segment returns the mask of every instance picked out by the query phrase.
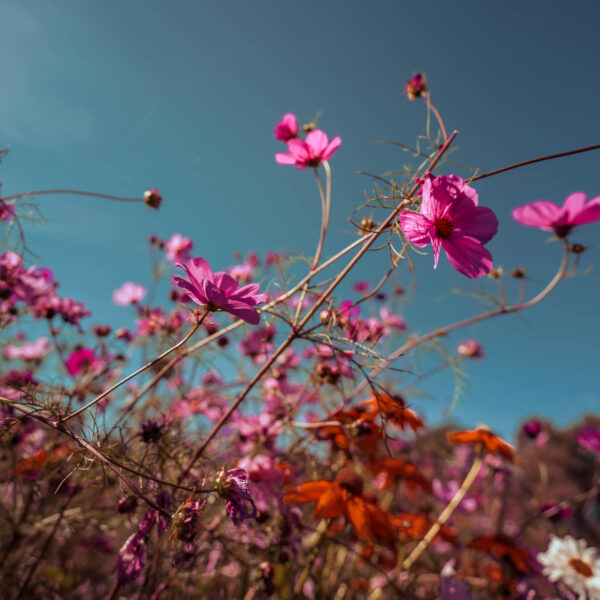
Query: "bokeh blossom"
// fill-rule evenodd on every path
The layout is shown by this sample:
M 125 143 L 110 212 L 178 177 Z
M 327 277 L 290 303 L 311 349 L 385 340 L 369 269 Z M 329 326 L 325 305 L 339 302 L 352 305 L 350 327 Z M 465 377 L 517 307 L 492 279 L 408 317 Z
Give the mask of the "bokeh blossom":
M 466 340 L 462 340 L 457 347 L 457 351 L 459 355 L 468 358 L 480 359 L 484 357 L 484 353 L 482 345 L 478 341 L 474 339 L 470 339 Z
M 84 373 L 96 368 L 101 362 L 95 355 L 93 349 L 84 347 L 73 352 L 66 360 L 65 365 L 70 375 L 74 377 L 83 372 Z
M 46 337 L 41 337 L 33 341 L 25 343 L 20 346 L 12 345 L 7 345 L 4 349 L 4 354 L 5 358 L 10 359 L 36 360 L 41 358 L 49 352 L 51 348 Z
M 283 142 L 287 142 L 292 139 L 298 137 L 298 124 L 296 116 L 292 113 L 287 113 L 282 117 L 281 121 L 276 124 L 274 131 L 274 137 Z
M 491 209 L 478 206 L 478 196 L 475 190 L 466 184 L 459 176 L 451 175 L 425 179 L 422 189 L 422 203 L 419 212 L 403 211 L 399 217 L 402 230 L 408 241 L 418 247 L 424 247 L 432 243 L 434 258 L 434 268 L 438 267 L 439 251 L 443 248 L 451 265 L 460 273 L 470 278 L 478 278 L 488 273 L 493 267 L 492 256 L 484 246 L 496 234 L 498 227 L 498 220 Z
M 518 222 L 524 225 L 538 228 L 544 231 L 554 231 L 559 238 L 565 238 L 575 226 L 591 223 L 600 220 L 600 195 L 587 202 L 587 195 L 579 191 L 568 195 L 561 207 L 549 201 L 541 200 L 513 209 L 512 216 Z
M 185 237 L 178 233 L 176 233 L 165 243 L 166 257 L 170 262 L 175 263 L 184 262 L 190 259 L 194 244 L 192 240 L 188 237 Z
M 342 142 L 341 137 L 336 136 L 330 142 L 327 135 L 322 131 L 317 129 L 309 132 L 304 140 L 296 138 L 289 140 L 287 144 L 289 153 L 276 153 L 275 158 L 277 164 L 294 165 L 299 169 L 303 169 L 309 167 L 318 167 L 322 162 L 331 158 Z
M 255 325 L 259 323 L 261 317 L 254 307 L 264 301 L 264 295 L 259 293 L 259 286 L 251 283 L 238 289 L 238 284 L 229 274 L 222 272 L 213 273 L 209 265 L 205 259 L 200 257 L 189 260 L 185 265 L 178 264 L 186 273 L 187 279 L 173 275 L 173 279 L 178 286 L 185 290 L 193 301 L 211 311 L 222 310 L 242 319 L 247 322 Z
M 121 287 L 114 291 L 112 297 L 114 304 L 121 306 L 125 306 L 138 303 L 143 299 L 146 293 L 146 289 L 141 285 L 130 282 L 125 282 Z

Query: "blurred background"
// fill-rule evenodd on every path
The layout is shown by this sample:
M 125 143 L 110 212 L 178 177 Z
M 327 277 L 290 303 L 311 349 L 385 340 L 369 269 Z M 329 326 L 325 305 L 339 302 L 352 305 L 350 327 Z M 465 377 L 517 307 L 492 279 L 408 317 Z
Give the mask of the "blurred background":
M 82 300 L 93 313 L 88 322 L 132 326 L 132 313 L 111 304 L 111 292 L 125 281 L 149 284 L 148 234 L 166 238 L 177 232 L 194 239 L 195 251 L 219 270 L 235 264 L 234 252 L 298 251 L 311 254 L 318 238 L 320 207 L 313 174 L 274 164 L 273 154 L 282 149 L 271 133 L 284 112 L 295 112 L 304 123 L 323 110 L 318 127 L 344 140 L 333 160 L 333 215 L 325 252 L 331 253 L 355 239 L 356 231 L 346 220 L 374 185 L 360 170 L 378 174 L 401 168 L 413 159 L 399 147 L 374 143 L 385 138 L 412 145 L 425 129 L 426 110 L 423 101 L 407 102 L 403 84 L 416 70 L 426 73 L 433 100 L 450 129 L 459 130 L 453 160 L 486 171 L 526 159 L 600 143 L 597 24 L 600 4 L 589 0 L 565 5 L 536 1 L 524 3 L 432 2 L 203 2 L 119 1 L 64 3 L 2 1 L 0 6 L 1 72 L 0 147 L 11 147 L 0 168 L 3 195 L 50 188 L 74 188 L 139 198 L 147 188 L 158 187 L 165 198 L 161 211 L 89 198 L 41 196 L 38 203 L 49 223 L 26 227 L 28 247 L 38 255 L 34 263 L 53 267 L 62 295 Z M 473 336 L 485 346 L 486 359 L 468 364 L 469 377 L 452 416 L 470 427 L 484 421 L 501 434 L 511 438 L 518 422 L 532 414 L 545 415 L 561 426 L 600 407 L 598 384 L 599 283 L 594 264 L 600 260 L 599 223 L 576 230 L 572 240 L 590 247 L 580 263 L 590 274 L 565 280 L 546 301 L 525 314 L 489 321 L 447 339 L 450 348 Z M 500 221 L 500 232 L 488 246 L 497 265 L 509 273 L 515 267 L 526 266 L 528 297 L 540 291 L 557 267 L 562 250 L 542 232 L 517 225 L 509 217 L 512 207 L 542 198 L 561 203 L 573 190 L 600 196 L 598 151 L 519 169 L 477 183 L 481 203 L 494 209 Z M 471 295 L 452 292 L 493 287 L 464 279 L 442 258 L 435 273 L 431 255 L 416 258 L 415 274 L 402 264 L 393 283 L 402 284 L 417 301 L 397 305 L 413 334 L 478 313 L 483 307 Z M 449 373 L 429 380 L 415 406 L 433 422 L 441 420 L 455 395 L 455 378 Z M 370 255 L 350 276 L 345 293 L 356 280 L 376 281 L 389 265 L 386 251 Z M 413 374 L 399 378 L 400 389 L 416 382 Z M 509 293 L 516 298 L 517 284 L 508 280 Z M 420 366 L 413 360 L 408 366 L 418 375 Z

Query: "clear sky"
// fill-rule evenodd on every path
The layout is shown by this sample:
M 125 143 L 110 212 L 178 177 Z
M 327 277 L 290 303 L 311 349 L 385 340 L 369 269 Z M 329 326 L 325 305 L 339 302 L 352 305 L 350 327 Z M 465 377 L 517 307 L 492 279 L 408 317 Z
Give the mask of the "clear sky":
M 311 174 L 274 164 L 273 125 L 285 111 L 293 111 L 306 121 L 322 108 L 321 127 L 331 135 L 341 135 L 344 143 L 332 162 L 334 181 L 332 228 L 325 250 L 332 251 L 354 238 L 346 218 L 372 185 L 358 170 L 380 173 L 400 168 L 409 158 L 396 147 L 373 144 L 376 139 L 391 139 L 411 144 L 424 128 L 424 105 L 405 101 L 402 85 L 415 69 L 426 72 L 434 100 L 450 129 L 458 129 L 459 162 L 488 170 L 533 157 L 599 143 L 598 2 L 381 1 L 283 2 L 167 2 L 154 0 L 57 2 L 0 2 L 0 74 L 0 147 L 10 145 L 11 153 L 0 167 L 3 195 L 57 186 L 136 196 L 157 185 L 166 199 L 159 213 L 141 207 L 72 197 L 44 197 L 38 201 L 49 223 L 28 230 L 28 244 L 40 257 L 38 263 L 54 267 L 63 294 L 82 300 L 93 312 L 93 321 L 129 325 L 130 313 L 111 304 L 111 292 L 125 280 L 149 283 L 145 244 L 150 232 L 166 237 L 177 231 L 194 239 L 197 251 L 219 269 L 233 264 L 232 251 L 312 250 L 318 234 L 319 204 Z M 487 359 L 470 365 L 468 387 L 456 413 L 468 425 L 482 420 L 506 435 L 521 418 L 533 413 L 550 415 L 560 425 L 599 408 L 598 276 L 592 275 L 566 280 L 552 296 L 522 317 L 502 318 L 451 337 L 450 344 L 475 335 L 486 347 Z M 558 244 L 545 244 L 546 234 L 511 223 L 510 210 L 538 198 L 561 202 L 572 190 L 600 196 L 600 151 L 534 166 L 481 181 L 477 186 L 481 203 L 494 209 L 500 220 L 500 234 L 488 245 L 498 266 L 530 268 L 529 294 L 536 293 L 552 274 L 561 256 Z M 454 288 L 476 289 L 443 261 L 435 273 L 431 256 L 419 258 L 415 277 L 400 269 L 398 281 L 419 286 L 418 302 L 405 309 L 412 332 L 450 323 L 479 309 L 469 296 L 447 296 Z M 453 381 L 447 376 L 428 388 L 438 399 L 417 401 L 432 417 L 442 411 L 453 395 Z M 573 239 L 591 246 L 582 263 L 590 266 L 600 261 L 599 224 L 580 229 Z M 353 281 L 386 269 L 385 254 L 378 254 L 357 270 Z

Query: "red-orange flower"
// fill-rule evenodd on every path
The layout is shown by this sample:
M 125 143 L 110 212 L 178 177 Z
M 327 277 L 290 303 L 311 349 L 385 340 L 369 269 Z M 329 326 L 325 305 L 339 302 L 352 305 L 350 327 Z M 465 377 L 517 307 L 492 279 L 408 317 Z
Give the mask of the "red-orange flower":
M 448 433 L 448 441 L 454 444 L 466 444 L 477 445 L 482 444 L 488 453 L 495 455 L 499 454 L 507 460 L 514 463 L 517 460 L 515 456 L 515 448 L 497 436 L 489 429 L 485 427 L 480 427 L 471 431 L 454 432 Z
M 318 518 L 334 518 L 343 517 L 351 523 L 358 536 L 372 546 L 375 538 L 391 546 L 395 544 L 396 538 L 393 532 L 389 515 L 379 508 L 375 502 L 363 496 L 363 481 L 351 468 L 341 470 L 335 481 L 321 480 L 307 482 L 294 486 L 286 486 L 284 490 L 286 494 L 284 501 L 291 504 L 299 504 L 313 502 L 317 503 L 312 515 Z
M 435 521 L 431 520 L 423 513 L 411 514 L 413 513 L 399 513 L 390 519 L 392 523 L 399 531 L 401 540 L 405 542 L 415 539 L 422 539 L 429 530 L 434 525 Z M 444 524 L 441 527 L 436 537 L 452 543 L 455 541 L 457 533 L 454 529 Z
M 373 471 L 383 476 L 379 487 L 384 490 L 389 488 L 398 479 L 402 479 L 410 490 L 419 487 L 429 494 L 433 492 L 431 483 L 429 481 L 414 464 L 404 458 L 395 458 L 385 457 L 372 463 Z
M 469 545 L 472 548 L 488 552 L 495 558 L 499 560 L 508 559 L 515 569 L 522 573 L 527 573 L 531 570 L 528 563 L 528 551 L 518 546 L 511 538 L 501 535 L 495 536 L 482 536 L 474 538 Z
M 419 417 L 417 413 L 406 406 L 404 400 L 399 396 L 392 396 L 382 393 L 372 394 L 372 397 L 364 401 L 363 404 L 369 407 L 371 413 L 385 415 L 386 419 L 403 430 L 408 426 L 416 433 L 421 429 L 425 428 L 425 422 Z

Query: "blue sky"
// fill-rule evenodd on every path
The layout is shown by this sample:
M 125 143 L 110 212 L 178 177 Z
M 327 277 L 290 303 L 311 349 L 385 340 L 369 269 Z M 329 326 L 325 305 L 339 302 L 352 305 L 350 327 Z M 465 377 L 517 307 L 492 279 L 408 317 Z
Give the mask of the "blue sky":
M 233 251 L 312 250 L 317 236 L 319 204 L 311 174 L 275 164 L 272 155 L 280 149 L 272 137 L 273 125 L 284 112 L 292 111 L 305 121 L 323 109 L 320 126 L 331 135 L 341 135 L 344 143 L 333 160 L 334 188 L 331 231 L 325 248 L 329 253 L 354 238 L 346 219 L 372 185 L 358 170 L 380 173 L 399 168 L 409 159 L 400 149 L 373 143 L 384 138 L 411 144 L 424 128 L 424 105 L 405 101 L 402 85 L 414 70 L 424 71 L 449 128 L 459 130 L 457 161 L 488 170 L 533 157 L 600 142 L 597 30 L 600 8 L 598 3 L 498 2 L 241 2 L 10 2 L 0 4 L 2 92 L 0 96 L 0 147 L 10 145 L 11 153 L 0 167 L 3 194 L 56 187 L 79 188 L 134 197 L 157 185 L 166 199 L 158 214 L 137 206 L 70 197 L 44 197 L 38 202 L 50 223 L 28 229 L 28 244 L 40 257 L 37 263 L 53 266 L 63 294 L 82 300 L 94 312 L 93 321 L 129 325 L 129 314 L 111 304 L 110 293 L 124 281 L 149 282 L 145 243 L 150 232 L 166 237 L 177 231 L 194 239 L 197 251 L 219 269 L 233 264 Z M 483 420 L 504 434 L 529 413 L 547 414 L 563 425 L 585 412 L 598 411 L 598 276 L 569 278 L 545 302 L 521 317 L 502 318 L 451 337 L 449 344 L 474 335 L 486 346 L 487 360 L 470 365 L 468 388 L 455 414 L 469 425 Z M 500 233 L 489 245 L 497 265 L 529 267 L 529 293 L 536 293 L 553 273 L 561 251 L 540 232 L 518 226 L 509 219 L 512 207 L 541 198 L 561 203 L 572 190 L 599 196 L 599 151 L 537 165 L 481 181 L 477 186 L 481 203 L 494 209 L 500 220 Z M 416 275 L 399 270 L 398 281 L 419 286 L 418 301 L 405 309 L 412 331 L 423 331 L 474 313 L 478 306 L 467 296 L 448 295 L 454 288 L 476 288 L 442 261 L 435 273 L 429 256 L 418 258 Z M 453 397 L 453 379 L 441 377 L 427 388 L 438 398 L 417 401 L 434 419 Z M 573 240 L 592 246 L 582 260 L 585 266 L 599 262 L 598 223 L 579 230 Z M 364 279 L 388 266 L 384 254 L 372 255 L 351 279 Z

